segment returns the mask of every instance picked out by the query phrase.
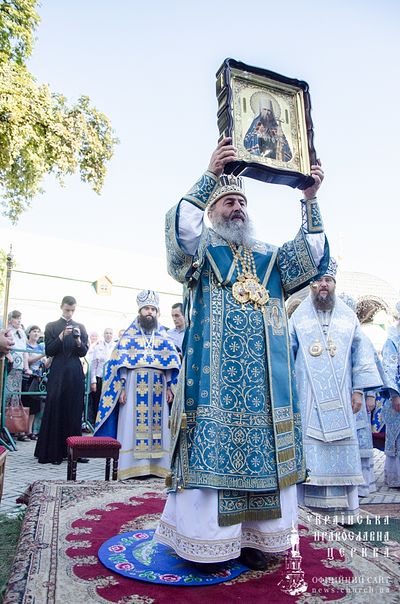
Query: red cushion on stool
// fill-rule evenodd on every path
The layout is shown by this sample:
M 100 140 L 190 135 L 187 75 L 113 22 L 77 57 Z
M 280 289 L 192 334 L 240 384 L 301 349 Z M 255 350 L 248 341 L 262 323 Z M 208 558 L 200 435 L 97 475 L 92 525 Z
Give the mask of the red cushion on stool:
M 66 440 L 68 451 L 68 461 L 67 480 L 76 480 L 76 471 L 79 458 L 106 458 L 106 464 L 105 478 L 109 481 L 110 473 L 110 465 L 111 457 L 113 460 L 113 480 L 117 479 L 119 452 L 122 444 L 117 440 L 111 437 L 69 436 Z
M 72 448 L 76 447 L 83 448 L 96 448 L 121 449 L 121 443 L 117 440 L 113 438 L 109 437 L 91 437 L 71 436 L 66 439 L 67 446 Z

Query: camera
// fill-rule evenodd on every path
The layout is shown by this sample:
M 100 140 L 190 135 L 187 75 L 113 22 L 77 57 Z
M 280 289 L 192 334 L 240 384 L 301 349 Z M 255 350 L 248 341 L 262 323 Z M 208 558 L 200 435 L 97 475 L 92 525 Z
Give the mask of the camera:
M 78 327 L 73 327 L 72 332 L 72 336 L 75 338 L 79 338 L 81 334 L 80 328 Z

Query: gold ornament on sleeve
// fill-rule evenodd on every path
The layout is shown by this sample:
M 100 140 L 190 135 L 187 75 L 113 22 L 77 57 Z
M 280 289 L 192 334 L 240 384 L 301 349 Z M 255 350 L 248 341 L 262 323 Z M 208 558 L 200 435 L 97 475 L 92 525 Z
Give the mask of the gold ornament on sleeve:
M 246 247 L 237 247 L 230 243 L 228 243 L 233 254 L 234 261 L 238 276 L 236 281 L 232 287 L 232 294 L 234 299 L 244 308 L 246 303 L 252 303 L 255 309 L 261 308 L 265 306 L 269 299 L 269 293 L 257 276 L 255 262 L 252 250 Z

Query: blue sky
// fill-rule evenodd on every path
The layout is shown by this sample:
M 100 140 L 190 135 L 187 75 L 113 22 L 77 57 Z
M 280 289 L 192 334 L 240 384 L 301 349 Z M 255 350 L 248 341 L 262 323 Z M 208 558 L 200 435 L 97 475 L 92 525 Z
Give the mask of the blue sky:
M 389 280 L 399 291 L 400 273 L 398 266 L 399 217 L 398 188 L 400 130 L 398 112 L 400 86 L 398 81 L 400 4 L 394 0 L 301 1 L 274 2 L 254 0 L 250 2 L 207 0 L 138 1 L 134 0 L 42 0 L 40 25 L 30 67 L 37 79 L 73 101 L 82 94 L 89 95 L 94 105 L 109 116 L 120 142 L 110 166 L 102 196 L 97 196 L 76 177 L 70 178 L 62 190 L 50 177 L 44 182 L 46 193 L 38 197 L 16 228 L 22 231 L 51 234 L 135 252 L 164 256 L 163 226 L 165 213 L 189 188 L 206 167 L 218 136 L 216 121 L 215 72 L 227 56 L 309 82 L 316 149 L 327 174 L 319 198 L 333 254 L 341 256 L 344 269 L 372 273 Z M 284 186 L 270 185 L 246 179 L 249 207 L 259 238 L 277 244 L 293 237 L 300 223 L 299 192 Z M 5 218 L 0 218 L 0 228 L 9 226 Z

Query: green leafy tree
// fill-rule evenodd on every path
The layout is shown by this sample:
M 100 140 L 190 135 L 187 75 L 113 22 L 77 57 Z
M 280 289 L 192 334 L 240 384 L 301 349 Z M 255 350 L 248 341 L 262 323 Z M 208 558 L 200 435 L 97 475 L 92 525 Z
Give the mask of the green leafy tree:
M 69 105 L 66 98 L 61 94 L 51 92 L 47 85 L 39 85 L 24 63 L 32 51 L 34 31 L 40 19 L 36 11 L 37 0 L 0 0 L 0 200 L 4 215 L 16 222 L 21 213 L 28 208 L 33 197 L 42 191 L 41 183 L 45 174 L 54 174 L 62 185 L 65 176 L 79 171 L 81 180 L 90 184 L 94 191 L 100 193 L 106 173 L 106 165 L 112 156 L 117 141 L 107 117 L 91 106 L 89 97 L 83 96 L 73 105 Z

